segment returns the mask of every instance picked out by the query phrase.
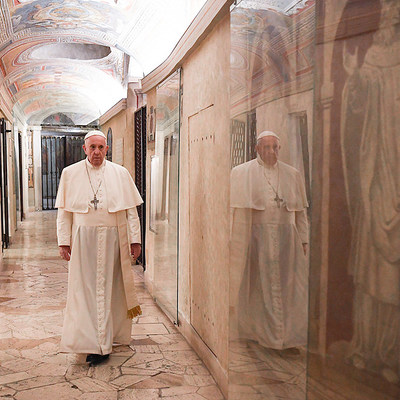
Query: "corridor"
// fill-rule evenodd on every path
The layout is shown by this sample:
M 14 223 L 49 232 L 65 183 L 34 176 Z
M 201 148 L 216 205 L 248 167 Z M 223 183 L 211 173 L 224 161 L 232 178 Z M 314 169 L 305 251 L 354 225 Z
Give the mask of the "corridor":
M 0 399 L 31 400 L 42 399 L 73 400 L 126 400 L 130 399 L 151 400 L 155 399 L 176 400 L 218 400 L 223 398 L 212 377 L 195 353 L 167 317 L 163 314 L 145 289 L 140 266 L 136 268 L 136 286 L 144 315 L 133 321 L 131 346 L 116 346 L 109 360 L 100 366 L 90 367 L 77 358 L 58 352 L 67 290 L 67 263 L 59 258 L 56 240 L 56 213 L 52 211 L 31 213 L 21 224 L 12 241 L 11 247 L 5 252 L 0 269 Z
M 128 399 L 237 400 L 400 400 L 400 112 L 400 0 L 0 0 L 0 333 L 0 399 L 29 400 L 124 400 Z M 57 245 L 56 208 L 65 214 L 57 236 L 66 261 L 73 234 L 71 225 L 82 227 L 82 252 L 73 251 L 79 268 L 70 268 L 60 257 Z M 109 354 L 114 340 L 126 345 L 114 347 L 108 362 L 94 367 L 62 350 Z M 144 313 L 131 322 L 125 319 L 125 305 L 134 315 L 139 302 Z M 132 267 L 126 249 L 130 247 L 142 266 Z M 65 312 L 68 279 L 74 288 Z M 129 236 L 125 238 L 123 213 L 126 209 Z M 73 332 L 62 332 L 64 319 Z M 137 301 L 131 275 L 136 274 Z

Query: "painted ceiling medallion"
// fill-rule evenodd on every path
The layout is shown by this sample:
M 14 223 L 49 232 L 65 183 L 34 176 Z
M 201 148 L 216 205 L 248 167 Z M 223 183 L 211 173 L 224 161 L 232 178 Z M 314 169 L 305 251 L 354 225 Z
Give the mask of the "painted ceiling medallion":
M 12 21 L 14 32 L 18 32 L 25 29 L 35 29 L 39 30 L 46 29 L 98 29 L 104 32 L 112 32 L 119 33 L 118 30 L 122 30 L 124 15 L 112 7 L 96 1 L 79 1 L 51 0 L 36 0 L 21 7 L 16 8 L 12 16 Z

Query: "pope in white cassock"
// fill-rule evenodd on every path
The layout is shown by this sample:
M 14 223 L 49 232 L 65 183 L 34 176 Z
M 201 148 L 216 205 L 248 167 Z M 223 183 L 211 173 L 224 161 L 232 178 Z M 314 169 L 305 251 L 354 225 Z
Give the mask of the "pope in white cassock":
M 55 205 L 58 209 L 57 224 L 58 243 L 61 257 L 69 262 L 68 293 L 60 351 L 87 355 L 86 361 L 93 365 L 105 361 L 111 352 L 113 343 L 130 344 L 132 318 L 141 314 L 135 291 L 129 252 L 135 259 L 140 255 L 141 249 L 140 224 L 136 208 L 143 202 L 129 173 L 123 166 L 104 160 L 108 149 L 105 135 L 98 130 L 87 133 L 83 147 L 87 158 L 65 168 L 62 173 Z
M 277 350 L 283 350 L 298 354 L 296 347 L 306 345 L 307 331 L 307 292 L 308 272 L 306 256 L 308 239 L 308 226 L 306 210 L 308 206 L 303 179 L 298 170 L 278 160 L 280 145 L 280 138 L 274 132 L 264 131 L 257 138 L 257 158 L 233 168 L 231 174 L 232 237 L 231 242 L 232 268 L 236 268 L 236 280 L 235 307 L 237 315 L 239 338 L 258 342 L 261 346 Z

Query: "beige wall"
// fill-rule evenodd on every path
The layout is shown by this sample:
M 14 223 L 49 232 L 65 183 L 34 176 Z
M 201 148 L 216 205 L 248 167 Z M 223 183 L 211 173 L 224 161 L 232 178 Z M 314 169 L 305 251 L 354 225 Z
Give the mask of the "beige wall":
M 136 94 L 134 89 L 138 89 L 138 82 L 131 83 L 129 83 L 127 95 L 126 108 L 120 111 L 104 123 L 101 126 L 101 131 L 107 135 L 108 129 L 111 127 L 113 135 L 112 147 L 113 157 L 114 162 L 118 144 L 122 138 L 123 140 L 123 160 L 122 164 L 131 174 L 134 179 L 135 175 L 135 160 L 134 115 L 135 111 L 143 105 L 143 96 Z
M 216 25 L 216 26 L 182 65 L 182 74 L 183 94 L 181 104 L 180 157 L 179 268 L 179 312 L 182 325 L 190 328 L 181 328 L 184 334 L 193 345 L 193 340 L 201 341 L 207 345 L 194 347 L 210 367 L 205 358 L 216 357 L 211 362 L 216 368 L 211 370 L 221 386 L 225 384 L 228 365 L 228 335 L 229 233 L 230 119 L 229 91 L 230 20 L 228 15 Z M 154 274 L 153 261 L 154 257 L 153 234 L 147 227 L 146 251 L 147 267 L 145 275 L 147 285 L 151 291 Z M 147 93 L 148 131 L 149 135 L 149 117 L 150 107 L 157 105 L 156 90 L 152 89 Z M 147 188 L 150 189 L 150 158 L 154 153 L 154 144 L 149 142 L 147 153 Z M 196 335 L 189 333 L 191 325 L 195 329 Z M 148 196 L 147 208 L 149 216 L 150 195 Z
M 228 367 L 227 345 L 228 341 L 228 271 L 229 215 L 230 138 L 229 119 L 230 108 L 228 93 L 230 67 L 229 63 L 230 47 L 230 20 L 228 16 L 219 23 L 198 48 L 183 65 L 183 98 L 182 105 L 180 222 L 180 286 L 181 312 L 191 323 L 219 360 L 224 370 Z
M 125 155 L 125 148 L 128 146 L 129 140 L 127 137 L 128 135 L 126 128 L 127 128 L 126 120 L 127 116 L 126 110 L 122 110 L 107 121 L 106 123 L 101 126 L 101 130 L 106 136 L 110 127 L 112 130 L 112 151 L 113 161 L 116 162 L 117 149 L 118 143 L 122 138 L 124 146 L 123 156 L 123 160 L 122 165 L 126 166 L 124 162 L 130 158 Z M 130 171 L 132 175 L 132 167 Z

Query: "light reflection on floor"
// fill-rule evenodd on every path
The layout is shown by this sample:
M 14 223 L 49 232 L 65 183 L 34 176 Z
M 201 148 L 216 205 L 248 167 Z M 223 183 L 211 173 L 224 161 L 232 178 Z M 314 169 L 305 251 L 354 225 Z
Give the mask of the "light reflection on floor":
M 231 383 L 229 386 L 229 399 L 234 400 L 306 400 L 306 354 L 305 349 L 300 349 L 300 354 L 296 355 L 292 354 L 287 354 L 271 349 L 267 349 L 254 342 L 240 341 L 232 341 L 230 344 L 230 361 L 229 378 Z

